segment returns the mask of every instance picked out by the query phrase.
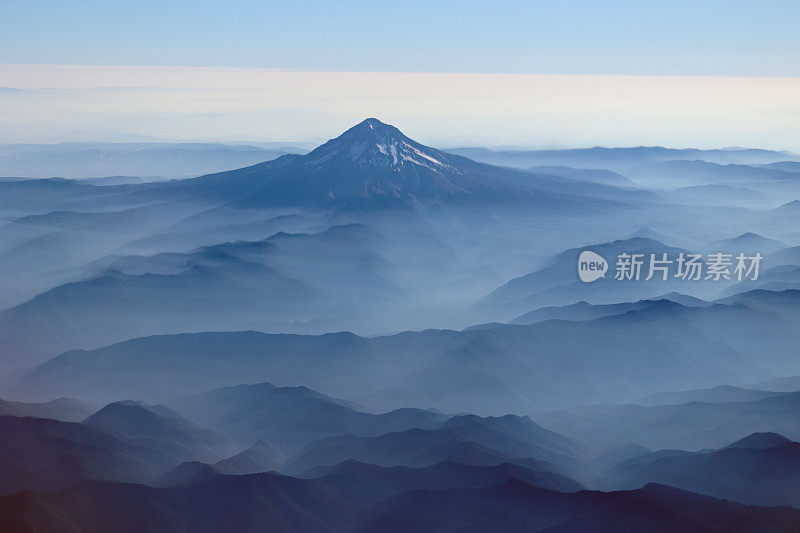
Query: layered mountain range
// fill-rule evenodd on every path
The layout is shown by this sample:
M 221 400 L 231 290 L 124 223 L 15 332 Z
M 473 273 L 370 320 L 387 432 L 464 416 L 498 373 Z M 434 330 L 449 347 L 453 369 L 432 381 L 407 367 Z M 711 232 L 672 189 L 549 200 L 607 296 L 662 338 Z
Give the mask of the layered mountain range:
M 370 117 L 319 147 L 202 145 L 0 147 L 0 168 L 28 169 L 24 175 L 68 178 L 0 178 L 0 521 L 0 531 L 797 531 L 800 527 L 797 406 L 800 387 L 800 162 L 795 154 L 763 150 L 679 150 L 643 147 L 537 151 L 441 150 L 414 141 L 392 126 Z M 705 270 L 715 254 L 760 256 L 759 270 L 739 280 L 730 267 L 721 279 L 647 275 L 650 258 L 698 255 Z M 578 276 L 578 258 L 587 250 L 606 261 L 605 275 L 589 281 Z M 614 275 L 625 254 L 644 258 L 639 279 Z M 101 176 L 107 170 L 142 169 L 139 176 Z

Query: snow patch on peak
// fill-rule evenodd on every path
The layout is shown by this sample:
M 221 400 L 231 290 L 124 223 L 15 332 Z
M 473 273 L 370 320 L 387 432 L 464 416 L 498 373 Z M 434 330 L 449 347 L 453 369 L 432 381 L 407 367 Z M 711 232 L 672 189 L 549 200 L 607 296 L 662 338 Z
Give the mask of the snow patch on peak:
M 384 156 L 392 158 L 391 166 L 401 166 L 407 163 L 423 166 L 432 170 L 436 170 L 436 167 L 445 168 L 450 166 L 435 158 L 429 155 L 405 141 L 395 141 L 388 144 L 375 143 L 378 152 Z
M 423 152 L 415 147 L 411 146 L 407 142 L 403 141 L 403 144 L 412 150 L 415 154 L 424 158 L 438 166 L 447 167 L 449 166 Z

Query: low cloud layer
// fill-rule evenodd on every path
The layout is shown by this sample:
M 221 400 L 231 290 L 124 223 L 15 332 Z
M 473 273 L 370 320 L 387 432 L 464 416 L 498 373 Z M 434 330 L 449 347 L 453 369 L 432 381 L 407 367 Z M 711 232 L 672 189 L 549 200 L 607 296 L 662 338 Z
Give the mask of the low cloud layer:
M 392 122 L 404 124 L 407 131 L 426 142 L 440 146 L 513 144 L 535 147 L 566 147 L 600 145 L 654 145 L 707 147 L 750 146 L 800 151 L 800 135 L 795 127 L 800 117 L 800 106 L 793 96 L 800 92 L 800 78 L 648 76 L 605 76 L 301 71 L 264 69 L 179 67 L 29 65 L 0 65 L 0 107 L 6 126 L 0 134 L 0 142 L 60 142 L 72 140 L 281 140 L 316 141 L 331 137 L 341 125 L 377 114 Z

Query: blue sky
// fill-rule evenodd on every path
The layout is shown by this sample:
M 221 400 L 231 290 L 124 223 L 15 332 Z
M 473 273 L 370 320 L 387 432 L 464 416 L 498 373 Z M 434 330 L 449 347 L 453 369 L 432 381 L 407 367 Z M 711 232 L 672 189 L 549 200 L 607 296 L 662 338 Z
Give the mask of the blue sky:
M 467 145 L 549 147 L 658 145 L 709 148 L 747 146 L 800 151 L 800 0 L 780 1 L 480 1 L 242 1 L 0 0 L 0 142 L 56 142 L 80 140 L 207 140 L 322 141 L 371 115 L 394 124 L 416 139 L 439 146 Z
M 325 70 L 596 74 L 800 76 L 800 1 L 774 1 L 526 1 L 334 1 L 172 1 L 0 0 L 0 63 L 47 64 L 168 65 L 283 68 Z

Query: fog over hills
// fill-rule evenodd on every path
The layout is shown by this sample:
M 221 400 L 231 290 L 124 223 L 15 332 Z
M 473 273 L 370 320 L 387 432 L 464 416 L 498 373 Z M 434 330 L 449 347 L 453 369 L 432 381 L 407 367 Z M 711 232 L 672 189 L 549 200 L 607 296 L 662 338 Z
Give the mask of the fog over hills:
M 352 398 L 375 409 L 388 410 L 403 407 L 436 408 L 450 412 L 467 411 L 496 414 L 603 401 L 628 401 L 660 391 L 754 382 L 758 376 L 796 375 L 798 367 L 793 355 L 800 335 L 795 323 L 799 312 L 796 291 L 777 293 L 756 290 L 710 306 L 689 307 L 667 300 L 622 304 L 613 312 L 590 313 L 574 320 L 547 320 L 524 326 L 499 324 L 488 329 L 434 330 L 368 338 L 344 332 L 319 336 L 273 335 L 251 332 L 185 334 L 142 338 L 90 351 L 69 351 L 21 375 L 9 390 L 29 398 L 72 396 L 96 403 L 140 395 L 162 401 L 178 395 L 267 378 L 282 386 L 302 384 L 335 396 Z M 763 335 L 770 336 L 770 352 L 765 353 Z
M 452 148 L 447 151 L 487 163 L 513 167 L 528 167 L 536 165 L 546 165 L 561 164 L 581 169 L 608 169 L 624 173 L 634 167 L 644 163 L 666 161 L 692 161 L 699 160 L 715 163 L 765 164 L 797 161 L 800 157 L 796 154 L 767 150 L 737 148 L 716 150 L 678 149 L 640 146 L 627 148 L 611 148 L 599 147 L 579 149 L 551 150 L 491 150 L 479 148 Z
M 241 167 L 273 159 L 288 153 L 303 153 L 302 149 L 290 145 L 271 147 L 198 143 L 64 143 L 52 145 L 0 145 L 0 175 L 33 178 L 59 177 L 77 179 L 91 179 L 93 184 L 121 184 L 190 177 L 227 169 Z
M 329 436 L 345 434 L 360 435 L 375 435 L 412 428 L 435 428 L 447 418 L 442 413 L 413 409 L 404 409 L 381 414 L 367 413 L 355 406 L 304 387 L 276 387 L 266 382 L 255 385 L 242 385 L 217 389 L 173 400 L 170 405 L 187 416 L 209 427 L 216 428 L 236 438 L 240 443 L 247 444 L 262 439 L 275 443 L 287 454 L 295 452 L 309 442 Z
M 606 404 L 533 414 L 533 419 L 543 425 L 579 441 L 594 441 L 600 448 L 631 442 L 639 443 L 651 449 L 672 449 L 697 451 L 707 448 L 718 448 L 745 437 L 753 432 L 775 432 L 793 440 L 800 438 L 800 425 L 792 414 L 800 401 L 800 392 L 778 394 L 751 401 L 724 401 L 719 403 L 696 401 L 672 405 L 641 406 L 634 403 L 621 405 Z
M 636 487 L 651 480 L 697 492 L 753 505 L 768 505 L 772 506 L 789 505 L 796 507 L 800 504 L 797 490 L 800 485 L 800 445 L 776 433 L 755 433 L 718 450 L 690 453 L 684 453 L 665 451 L 642 455 L 620 463 L 604 474 L 605 484 L 615 487 Z
M 79 530 L 108 530 L 113 524 L 118 531 L 171 530 L 186 525 L 194 531 L 214 531 L 227 526 L 242 527 L 251 523 L 270 524 L 275 531 L 384 531 L 391 526 L 407 531 L 440 528 L 454 529 L 480 520 L 479 530 L 527 531 L 561 527 L 565 531 L 596 531 L 585 521 L 609 531 L 624 525 L 666 532 L 664 527 L 685 529 L 738 530 L 744 531 L 767 525 L 776 531 L 788 531 L 797 525 L 800 515 L 790 508 L 748 507 L 657 485 L 649 485 L 641 490 L 606 494 L 587 492 L 568 494 L 545 490 L 516 479 L 494 487 L 410 491 L 381 503 L 360 514 L 338 494 L 316 480 L 301 480 L 270 474 L 258 474 L 253 476 L 223 476 L 180 487 L 158 489 L 120 484 L 91 483 L 48 495 L 23 493 L 0 500 L 5 525 L 20 531 L 29 531 L 35 526 L 64 530 L 71 526 Z M 88 502 L 81 508 L 76 502 Z M 667 524 L 661 514 L 669 517 Z
M 570 150 L 437 149 L 418 143 L 393 126 L 370 117 L 318 147 L 154 143 L 0 147 L 0 174 L 19 170 L 0 185 L 0 531 L 622 531 L 796 531 L 800 526 L 798 461 L 800 381 L 800 171 L 796 154 L 755 149 L 598 148 Z M 701 272 L 695 279 L 678 273 L 679 258 L 697 254 Z M 624 276 L 624 258 L 635 253 L 642 259 L 640 276 Z M 595 280 L 579 275 L 578 258 L 592 251 Z M 757 271 L 736 270 L 737 254 L 761 258 Z

